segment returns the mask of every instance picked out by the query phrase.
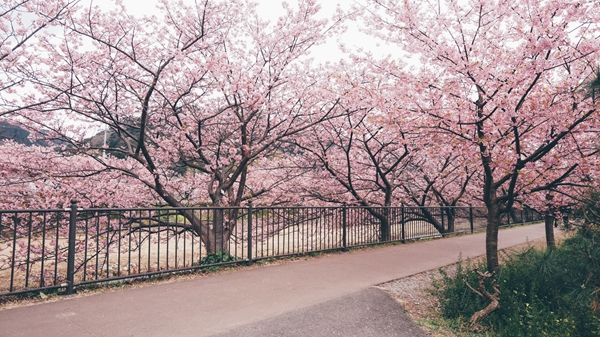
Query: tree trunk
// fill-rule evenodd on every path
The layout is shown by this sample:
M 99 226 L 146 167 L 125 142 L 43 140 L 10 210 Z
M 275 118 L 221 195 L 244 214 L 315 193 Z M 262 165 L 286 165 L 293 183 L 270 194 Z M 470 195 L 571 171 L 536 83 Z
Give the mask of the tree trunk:
M 445 212 L 446 212 L 447 224 L 447 229 L 446 233 L 454 233 L 455 231 L 455 227 L 456 209 L 453 207 L 448 207 L 444 208 Z
M 389 220 L 388 212 L 387 208 L 385 211 L 384 209 L 384 217 L 380 220 L 380 224 L 381 242 L 391 241 L 391 228 Z
M 418 220 L 425 221 L 430 224 L 434 226 L 437 231 L 443 236 L 445 235 L 445 231 L 440 220 L 441 218 L 436 215 L 436 214 L 431 212 L 429 207 L 421 204 L 418 209 L 414 209 L 411 213 L 415 215 L 414 220 Z
M 486 250 L 487 268 L 490 273 L 496 273 L 499 269 L 498 246 L 498 234 L 500 223 L 500 213 L 497 205 L 493 204 L 487 206 L 488 212 L 487 220 L 486 237 Z
M 474 293 L 483 298 L 487 299 L 491 302 L 483 309 L 474 313 L 468 323 L 471 329 L 476 332 L 482 332 L 487 329 L 482 327 L 479 324 L 482 320 L 488 316 L 494 311 L 500 308 L 500 291 L 497 283 L 495 279 L 492 280 L 492 286 L 495 293 L 491 293 L 486 290 L 485 283 L 487 279 L 491 278 L 495 275 L 489 272 L 483 273 L 476 271 L 479 278 L 479 285 L 477 290 L 472 287 L 467 281 L 466 279 L 463 280 L 467 287 Z
M 554 234 L 554 228 L 555 218 L 554 216 L 550 214 L 546 214 L 545 217 L 545 226 L 546 238 L 547 248 L 551 249 L 556 248 L 556 246 Z
M 220 252 L 229 253 L 230 249 L 230 244 L 229 243 L 232 230 L 231 221 L 228 216 L 227 210 L 222 208 L 215 208 L 213 211 L 213 215 L 212 228 L 207 239 L 206 245 L 208 254 Z
M 514 224 L 518 224 L 523 222 L 522 219 L 519 219 L 516 214 L 516 212 L 514 208 L 511 208 L 509 211 L 509 218 L 512 219 L 512 223 Z

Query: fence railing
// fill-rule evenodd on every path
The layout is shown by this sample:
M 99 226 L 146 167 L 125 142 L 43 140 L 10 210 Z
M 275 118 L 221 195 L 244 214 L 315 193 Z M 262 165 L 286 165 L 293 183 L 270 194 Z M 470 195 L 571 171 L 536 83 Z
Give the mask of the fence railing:
M 197 269 L 217 265 L 362 246 L 381 243 L 442 236 L 452 233 L 481 231 L 486 225 L 486 207 L 480 207 L 305 207 L 257 207 L 213 208 L 143 208 L 121 209 L 80 209 L 74 200 L 70 208 L 59 210 L 0 210 L 0 296 L 27 292 L 65 289 L 68 294 L 77 286 L 101 282 Z M 503 225 L 541 220 L 542 216 L 533 210 L 525 209 L 512 212 L 503 218 Z

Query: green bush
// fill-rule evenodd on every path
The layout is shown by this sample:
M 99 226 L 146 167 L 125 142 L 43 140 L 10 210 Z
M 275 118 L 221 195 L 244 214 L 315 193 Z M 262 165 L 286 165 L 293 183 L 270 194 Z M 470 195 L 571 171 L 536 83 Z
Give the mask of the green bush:
M 473 266 L 470 261 L 465 262 L 458 260 L 456 274 L 450 276 L 444 270 L 440 269 L 442 279 L 433 284 L 438 290 L 441 295 L 440 301 L 444 315 L 448 318 L 457 320 L 460 324 L 467 322 L 471 315 L 475 312 L 483 308 L 486 304 L 484 300 L 474 294 L 464 283 L 465 278 L 472 285 L 477 284 L 477 274 L 472 270 L 476 269 L 483 270 L 480 266 Z
M 227 252 L 222 250 L 219 250 L 218 252 L 212 253 L 209 254 L 200 260 L 200 265 L 205 265 L 216 264 L 225 262 L 229 262 L 237 260 L 238 259 L 234 256 L 233 256 Z
M 503 336 L 600 336 L 600 315 L 598 311 L 600 299 L 600 236 L 594 231 L 584 231 L 565 241 L 558 249 L 543 251 L 530 249 L 512 256 L 501 266 L 497 278 L 500 290 L 500 308 L 483 321 L 482 325 L 490 328 L 490 332 Z M 488 303 L 471 292 L 463 282 L 466 278 L 474 288 L 479 280 L 473 269 L 486 270 L 484 265 L 473 266 L 468 263 L 459 262 L 456 274 L 452 276 L 442 273 L 442 277 L 437 286 L 440 292 L 442 311 L 445 317 L 464 323 L 470 318 L 473 313 L 485 307 Z

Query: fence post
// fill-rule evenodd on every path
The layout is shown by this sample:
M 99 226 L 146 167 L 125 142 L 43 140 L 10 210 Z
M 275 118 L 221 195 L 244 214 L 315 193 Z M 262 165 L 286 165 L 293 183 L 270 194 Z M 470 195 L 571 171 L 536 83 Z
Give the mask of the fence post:
M 252 222 L 253 208 L 252 201 L 248 201 L 248 236 L 247 234 L 248 241 L 248 251 L 247 249 L 248 261 L 250 263 L 252 263 L 252 258 L 253 260 L 252 253 L 253 246 L 252 243 L 253 238 L 252 235 L 252 227 L 253 223 Z
M 444 220 L 444 209 L 443 205 L 440 205 L 441 217 L 442 237 L 443 236 L 445 236 L 446 232 L 447 232 L 445 227 Z
M 77 200 L 73 199 L 71 201 L 69 223 L 68 251 L 67 270 L 67 285 L 66 294 L 73 294 L 74 290 L 74 275 L 75 271 L 74 267 L 75 259 L 75 248 L 76 230 L 77 208 Z
M 346 249 L 347 247 L 347 205 L 344 201 L 342 209 L 343 220 L 342 218 L 342 240 L 343 248 Z
M 470 230 L 472 234 L 474 232 L 474 228 L 473 213 L 473 206 L 471 205 L 469 205 L 470 215 Z
M 401 205 L 401 228 L 402 234 L 401 232 L 402 238 L 402 242 L 405 243 L 405 206 L 403 202 Z

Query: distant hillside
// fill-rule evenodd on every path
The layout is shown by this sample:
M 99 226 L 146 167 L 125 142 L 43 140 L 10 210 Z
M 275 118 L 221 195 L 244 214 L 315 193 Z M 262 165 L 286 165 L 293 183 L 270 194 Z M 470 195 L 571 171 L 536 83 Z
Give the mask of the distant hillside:
M 0 143 L 6 140 L 12 140 L 19 144 L 22 144 L 28 146 L 37 145 L 46 147 L 51 145 L 59 145 L 63 143 L 58 140 L 50 140 L 49 142 L 45 140 L 39 139 L 33 142 L 29 139 L 30 132 L 26 130 L 21 126 L 14 122 L 10 122 L 5 119 L 0 120 Z
M 49 144 L 64 144 L 58 140 L 52 140 L 48 141 L 44 140 L 37 140 L 33 142 L 28 138 L 31 133 L 17 123 L 13 121 L 9 121 L 3 118 L 0 122 L 0 143 L 6 140 L 12 140 L 19 144 L 22 144 L 28 146 L 36 145 L 45 146 L 49 146 Z M 108 131 L 107 136 L 107 144 L 109 148 L 125 148 L 124 144 L 113 131 Z M 94 147 L 102 147 L 104 143 L 104 131 L 101 131 L 84 141 Z
M 17 143 L 22 144 L 29 146 L 33 144 L 29 139 L 30 132 L 24 129 L 18 125 L 9 123 L 7 120 L 0 120 L 0 142 L 7 140 L 13 140 Z

